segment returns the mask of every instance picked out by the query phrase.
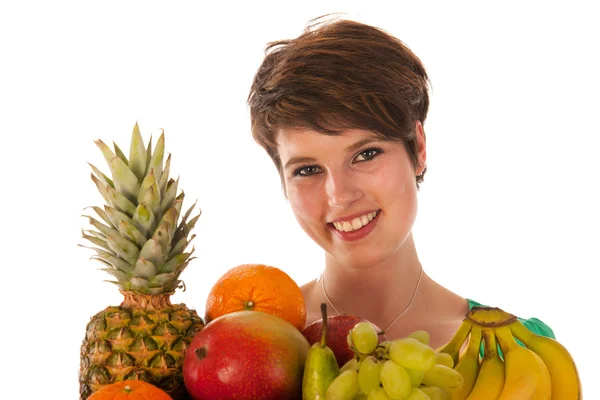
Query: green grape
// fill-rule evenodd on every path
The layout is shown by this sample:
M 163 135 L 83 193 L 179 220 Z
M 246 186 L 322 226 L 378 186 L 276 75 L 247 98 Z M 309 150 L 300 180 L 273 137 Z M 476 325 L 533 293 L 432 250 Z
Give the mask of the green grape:
M 429 345 L 430 340 L 430 336 L 428 332 L 424 330 L 418 330 L 408 335 L 407 337 L 412 338 L 413 338 L 426 345 Z
M 412 389 L 410 378 L 405 368 L 399 364 L 392 360 L 386 360 L 381 367 L 381 379 L 382 385 L 387 395 L 393 399 L 402 400 L 406 399 L 409 395 Z
M 385 351 L 385 352 L 389 352 L 389 349 L 391 345 L 391 341 L 387 340 L 386 340 L 379 342 L 378 346 L 382 347 Z
M 380 374 L 382 363 L 378 361 L 375 357 L 371 356 L 365 358 L 362 362 L 358 372 L 358 384 L 360 389 L 363 393 L 368 394 L 374 389 L 381 385 L 381 379 Z
M 441 364 L 446 366 L 450 368 L 454 368 L 454 360 L 452 356 L 450 354 L 441 352 L 436 352 L 435 358 L 436 360 L 436 364 Z
M 365 354 L 370 354 L 376 349 L 378 342 L 378 336 L 376 331 L 371 322 L 361 321 L 354 326 L 350 332 L 350 336 L 353 347 L 360 353 Z
M 419 388 L 413 387 L 412 390 L 406 400 L 431 400 L 429 396 L 421 390 Z
M 390 398 L 382 387 L 380 387 L 375 389 L 370 392 L 367 398 L 367 400 L 392 400 L 391 397 Z
M 435 386 L 452 390 L 461 386 L 463 379 L 462 375 L 458 371 L 441 364 L 436 364 L 432 367 L 425 371 L 422 383 L 427 386 Z
M 438 387 L 430 386 L 422 386 L 418 388 L 424 393 L 429 396 L 430 400 L 446 400 L 451 398 L 452 397 L 447 397 L 443 389 Z
M 354 400 L 366 400 L 368 399 L 368 395 L 362 392 L 361 392 L 352 399 Z
M 390 358 L 399 364 L 407 368 L 426 370 L 432 367 L 435 363 L 435 350 L 413 338 L 400 338 L 392 341 L 389 351 Z
M 327 400 L 352 400 L 358 395 L 360 391 L 357 380 L 358 376 L 358 372 L 353 369 L 348 369 L 337 376 L 328 387 L 325 398 Z
M 353 358 L 346 362 L 340 369 L 340 373 L 343 372 L 348 369 L 352 369 L 358 371 L 361 362 L 356 358 L 354 356 Z
M 423 370 L 419 370 L 410 368 L 406 368 L 406 370 L 410 378 L 411 383 L 413 387 L 418 387 L 422 382 L 424 375 L 425 371 Z

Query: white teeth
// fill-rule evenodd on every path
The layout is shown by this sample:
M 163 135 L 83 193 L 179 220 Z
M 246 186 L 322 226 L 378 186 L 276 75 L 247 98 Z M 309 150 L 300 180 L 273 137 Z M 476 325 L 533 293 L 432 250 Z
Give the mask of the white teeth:
M 347 232 L 355 231 L 361 228 L 371 222 L 377 214 L 377 212 L 373 212 L 356 218 L 351 221 L 337 222 L 332 223 L 336 229 L 340 231 Z

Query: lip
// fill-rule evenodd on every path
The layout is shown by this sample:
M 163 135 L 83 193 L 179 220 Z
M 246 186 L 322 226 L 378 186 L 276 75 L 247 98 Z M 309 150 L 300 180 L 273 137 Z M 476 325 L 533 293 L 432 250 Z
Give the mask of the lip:
M 329 227 L 333 232 L 338 237 L 344 241 L 356 241 L 361 239 L 368 235 L 375 227 L 379 220 L 381 214 L 380 210 L 377 210 L 377 214 L 373 220 L 368 224 L 357 231 L 345 232 L 338 231 L 333 225 L 333 223 L 328 223 Z M 348 221 L 348 216 L 343 218 L 337 219 L 333 222 Z M 360 213 L 354 215 L 351 219 L 364 215 L 366 213 Z

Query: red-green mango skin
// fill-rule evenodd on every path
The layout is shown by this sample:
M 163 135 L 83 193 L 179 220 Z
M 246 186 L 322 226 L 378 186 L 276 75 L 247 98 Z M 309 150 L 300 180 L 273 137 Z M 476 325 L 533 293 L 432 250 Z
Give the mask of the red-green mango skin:
M 224 315 L 210 322 L 197 334 L 186 351 L 183 367 L 184 383 L 189 394 L 196 400 L 264 400 L 301 399 L 301 389 L 304 366 L 310 347 L 309 343 L 299 330 L 285 320 L 267 313 L 255 311 L 239 311 Z M 206 356 L 200 360 L 195 350 L 203 347 L 206 351 Z

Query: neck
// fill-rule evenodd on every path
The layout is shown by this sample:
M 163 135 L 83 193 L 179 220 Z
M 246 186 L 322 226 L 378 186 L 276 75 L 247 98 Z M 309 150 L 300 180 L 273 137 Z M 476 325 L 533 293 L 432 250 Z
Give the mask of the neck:
M 353 268 L 342 265 L 327 254 L 326 259 L 326 266 L 320 284 L 324 286 L 327 295 L 333 306 L 339 313 L 359 316 L 368 319 L 384 330 L 402 312 L 409 306 L 422 272 L 422 267 L 417 256 L 412 235 L 410 235 L 402 246 L 389 258 L 377 264 L 360 266 Z

